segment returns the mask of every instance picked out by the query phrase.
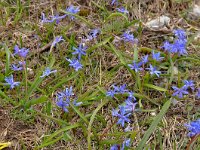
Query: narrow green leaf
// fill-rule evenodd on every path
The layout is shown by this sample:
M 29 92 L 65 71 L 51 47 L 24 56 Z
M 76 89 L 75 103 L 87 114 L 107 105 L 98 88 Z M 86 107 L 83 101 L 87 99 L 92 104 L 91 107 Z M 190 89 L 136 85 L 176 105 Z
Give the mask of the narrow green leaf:
M 159 122 L 160 122 L 167 111 L 169 109 L 171 102 L 169 99 L 163 106 L 160 112 L 155 118 L 153 122 L 151 124 L 149 128 L 145 133 L 142 139 L 138 145 L 136 149 L 137 150 L 143 150 L 143 148 L 145 145 L 151 134 L 153 133 L 157 126 Z
M 87 140 L 88 146 L 88 150 L 92 150 L 91 141 L 91 133 L 92 125 L 94 121 L 95 117 L 97 113 L 104 105 L 108 103 L 108 100 L 104 100 L 94 111 L 90 119 L 90 121 L 88 127 L 88 133 Z
M 108 43 L 112 37 L 109 37 L 107 38 L 103 41 L 99 43 L 98 43 L 95 45 L 87 49 L 87 53 L 90 53 L 94 50 Z
M 75 124 L 68 126 L 65 127 L 59 130 L 58 130 L 50 135 L 46 140 L 45 138 L 45 142 L 49 142 L 50 141 L 55 137 L 63 132 L 65 132 L 71 129 L 76 128 L 80 126 L 77 122 L 76 124 Z
M 166 92 L 167 90 L 167 89 L 160 87 L 150 84 L 144 84 L 144 86 L 150 88 L 154 89 L 158 91 L 161 91 Z
M 30 100 L 25 103 L 25 107 L 26 109 L 32 107 L 30 106 L 34 105 L 46 102 L 48 98 L 49 97 L 43 96 L 39 97 L 40 98 Z
M 61 12 L 69 15 L 74 16 L 79 19 L 86 23 L 88 26 L 93 27 L 94 27 L 94 25 L 86 19 L 83 17 L 76 14 L 71 13 L 63 10 L 61 10 Z
M 9 49 L 5 43 L 4 46 L 3 44 L 6 54 L 6 59 L 5 72 L 5 76 L 8 76 L 10 69 L 10 53 Z
M 117 12 L 115 13 L 113 13 L 106 18 L 105 22 L 109 21 L 111 18 L 118 17 L 116 18 L 121 17 L 125 18 L 126 21 L 128 21 L 128 17 L 124 14 Z
M 70 104 L 70 105 L 72 108 L 83 120 L 84 121 L 88 124 L 89 122 L 83 114 L 71 103 Z

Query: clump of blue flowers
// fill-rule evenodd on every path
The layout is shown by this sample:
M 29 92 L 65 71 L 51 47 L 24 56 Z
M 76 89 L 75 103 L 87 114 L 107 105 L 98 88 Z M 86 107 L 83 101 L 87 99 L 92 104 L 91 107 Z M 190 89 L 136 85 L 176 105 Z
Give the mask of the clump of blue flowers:
M 195 121 L 190 122 L 192 123 L 186 124 L 185 125 L 189 131 L 188 136 L 191 137 L 195 136 L 200 134 L 200 119 L 199 119 Z
M 178 54 L 179 56 L 183 55 L 187 55 L 188 54 L 186 49 L 187 41 L 186 35 L 185 31 L 181 29 L 176 29 L 178 30 L 174 30 L 173 32 L 176 37 L 175 41 L 173 42 L 175 43 L 170 43 L 169 41 L 165 41 L 163 46 L 164 50 L 170 53 Z
M 56 101 L 57 106 L 61 108 L 64 112 L 68 112 L 68 108 L 70 105 L 71 102 L 74 106 L 79 106 L 83 103 L 81 102 L 77 102 L 76 98 L 74 98 L 73 88 L 71 86 L 70 88 L 66 88 L 63 92 L 58 92 L 57 95 L 57 103 Z

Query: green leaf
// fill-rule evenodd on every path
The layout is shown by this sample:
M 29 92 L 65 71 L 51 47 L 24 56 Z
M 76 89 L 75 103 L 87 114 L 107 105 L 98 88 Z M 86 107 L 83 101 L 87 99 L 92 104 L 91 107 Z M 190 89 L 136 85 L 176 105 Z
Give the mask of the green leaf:
M 113 13 L 106 18 L 105 22 L 109 21 L 111 18 L 118 17 L 116 18 L 120 17 L 124 17 L 126 21 L 128 21 L 128 17 L 124 14 L 117 12 L 115 13 Z
M 87 128 L 88 132 L 87 140 L 88 146 L 88 150 L 92 150 L 91 141 L 91 135 L 92 125 L 94 121 L 95 117 L 97 113 L 103 106 L 109 102 L 109 100 L 104 100 L 94 111 L 90 119 L 89 125 L 88 126 L 88 130 Z
M 137 150 L 143 150 L 143 148 L 146 144 L 147 141 L 152 133 L 153 133 L 157 126 L 159 122 L 160 122 L 167 111 L 169 109 L 171 102 L 169 99 L 167 102 L 166 101 L 160 112 L 155 118 L 153 122 L 151 124 L 149 128 L 145 133 L 142 139 L 138 145 L 136 149 Z
M 144 84 L 144 86 L 150 88 L 154 89 L 158 91 L 161 91 L 166 92 L 167 90 L 167 89 L 160 87 L 150 84 Z
M 10 69 L 10 53 L 9 49 L 6 44 L 3 44 L 4 50 L 5 48 L 6 55 L 6 59 L 5 72 L 5 76 L 8 76 Z
M 70 105 L 72 108 L 83 120 L 84 121 L 88 124 L 89 122 L 83 114 L 71 103 L 70 104 Z
M 98 43 L 95 45 L 87 49 L 87 53 L 90 53 L 94 50 L 108 43 L 112 37 L 109 37 L 107 38 L 103 41 L 99 43 Z
M 76 14 L 71 13 L 63 10 L 61 10 L 61 12 L 69 15 L 74 16 L 79 19 L 86 23 L 87 25 L 93 28 L 95 26 L 93 24 L 86 19 L 81 16 L 80 16 Z
M 79 127 L 79 124 L 77 123 L 69 126 L 67 126 L 65 127 L 59 130 L 58 130 L 50 135 L 47 139 L 44 140 L 44 142 L 49 142 L 50 141 L 58 135 L 71 129 Z
M 34 105 L 46 102 L 48 98 L 49 97 L 44 96 L 43 96 L 39 97 L 40 98 L 30 100 L 25 103 L 25 109 L 27 109 L 31 107 L 33 105 Z

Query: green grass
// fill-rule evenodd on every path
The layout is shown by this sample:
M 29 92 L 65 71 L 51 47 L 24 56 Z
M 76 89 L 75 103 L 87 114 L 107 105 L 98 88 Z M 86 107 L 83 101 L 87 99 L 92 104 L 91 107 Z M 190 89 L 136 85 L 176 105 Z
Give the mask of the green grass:
M 98 149 L 103 150 L 108 149 L 115 144 L 122 146 L 124 140 L 130 138 L 131 142 L 130 149 L 140 150 L 147 149 L 185 149 L 190 139 L 186 137 L 187 133 L 184 123 L 200 118 L 200 112 L 197 108 L 197 99 L 195 96 L 196 93 L 189 89 L 190 95 L 185 95 L 182 99 L 172 96 L 173 92 L 172 86 L 183 87 L 183 80 L 192 79 L 195 81 L 195 91 L 199 86 L 199 75 L 200 53 L 194 51 L 200 45 L 193 42 L 194 37 L 188 33 L 193 32 L 193 29 L 186 29 L 188 34 L 188 55 L 184 56 L 172 55 L 164 52 L 161 46 L 166 39 L 170 40 L 174 38 L 172 31 L 167 34 L 146 29 L 143 21 L 148 19 L 147 14 L 157 16 L 159 12 L 152 12 L 150 8 L 152 4 L 145 5 L 141 3 L 142 14 L 142 18 L 134 17 L 135 13 L 138 8 L 138 3 L 120 1 L 130 11 L 129 15 L 121 13 L 116 11 L 116 5 L 110 7 L 110 2 L 89 0 L 84 6 L 80 3 L 80 12 L 76 14 L 69 13 L 64 9 L 69 6 L 68 2 L 64 3 L 60 0 L 51 3 L 47 1 L 43 3 L 37 3 L 33 1 L 14 1 L 10 0 L 0 2 L 0 25 L 4 30 L 0 30 L 2 35 L 0 43 L 0 111 L 8 111 L 7 117 L 15 120 L 12 126 L 8 126 L 8 133 L 11 138 L 2 137 L 2 141 L 14 143 L 12 149 L 16 146 L 12 136 L 18 139 L 22 131 L 23 127 L 13 131 L 18 121 L 27 126 L 23 128 L 31 131 L 30 142 L 26 140 L 29 136 L 27 132 L 17 143 L 21 149 L 31 149 L 38 150 L 43 148 L 50 149 L 60 148 L 61 149 Z M 119 118 L 112 116 L 112 110 L 126 104 L 124 103 L 129 93 L 115 94 L 113 98 L 106 95 L 107 91 L 111 89 L 113 84 L 117 86 L 126 84 L 128 90 L 134 92 L 133 96 L 136 97 L 137 104 L 135 109 L 130 116 L 130 122 L 123 127 L 117 123 Z M 74 47 L 78 47 L 79 43 L 87 36 L 91 30 L 96 28 L 101 30 L 95 39 L 83 42 L 87 46 L 86 55 L 81 57 L 82 69 L 75 71 L 66 60 L 66 58 L 73 58 Z M 74 94 L 71 98 L 68 108 L 68 112 L 63 111 L 57 104 L 58 100 L 58 93 L 63 91 L 72 85 Z M 63 19 L 56 25 L 56 22 L 41 24 L 41 15 L 42 11 L 48 17 L 57 13 L 60 15 L 72 15 L 76 19 L 70 20 L 69 16 Z M 134 61 L 139 62 L 144 55 L 149 54 L 149 63 L 141 66 L 144 70 L 137 72 L 131 69 L 129 65 Z M 21 47 L 25 47 L 30 49 L 28 56 L 24 59 L 13 54 L 15 45 Z M 138 43 L 126 42 L 120 39 L 123 33 L 129 30 L 138 39 Z M 20 86 L 11 89 L 5 83 L 5 78 L 12 74 L 14 77 L 14 81 L 21 81 Z M 10 65 L 25 60 L 26 62 L 22 71 L 13 71 Z M 150 74 L 148 70 L 149 64 L 156 66 L 162 73 L 159 77 Z M 47 66 L 58 71 L 44 78 L 40 77 Z M 152 59 L 152 51 L 159 52 L 164 59 L 159 62 Z M 58 43 L 53 48 L 51 44 L 56 36 L 62 36 L 64 41 Z M 82 102 L 81 106 L 76 106 L 73 102 L 74 98 L 78 102 Z M 199 140 L 193 142 L 193 147 L 198 147 Z M 132 127 L 130 131 L 124 132 L 125 127 L 128 126 Z M 178 7 L 182 3 L 175 3 Z M 173 69 L 178 68 L 178 73 Z M 175 98 L 178 104 L 174 104 Z M 73 4 L 77 6 L 79 2 Z M 0 132 L 2 127 L 0 124 Z

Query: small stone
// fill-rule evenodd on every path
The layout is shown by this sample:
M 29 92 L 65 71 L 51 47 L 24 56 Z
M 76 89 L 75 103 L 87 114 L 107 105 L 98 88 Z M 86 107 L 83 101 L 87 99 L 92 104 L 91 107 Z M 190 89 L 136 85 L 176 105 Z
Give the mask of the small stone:
M 166 16 L 162 15 L 164 16 L 161 16 L 148 22 L 145 24 L 148 28 L 155 29 L 157 30 L 162 28 L 168 26 L 169 22 L 170 22 L 170 18 Z

